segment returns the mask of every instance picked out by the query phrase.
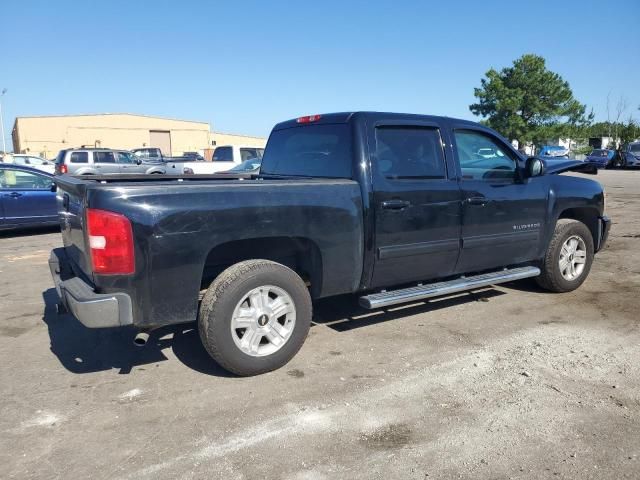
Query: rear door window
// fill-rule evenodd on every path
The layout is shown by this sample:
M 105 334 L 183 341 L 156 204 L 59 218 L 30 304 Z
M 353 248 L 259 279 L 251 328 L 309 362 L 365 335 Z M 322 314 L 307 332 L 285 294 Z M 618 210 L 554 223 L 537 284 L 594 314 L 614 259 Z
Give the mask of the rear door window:
M 70 156 L 70 162 L 73 163 L 88 163 L 88 152 L 72 152 Z
M 263 158 L 261 169 L 261 173 L 290 176 L 311 177 L 346 178 L 352 178 L 351 151 L 351 138 L 349 124 L 320 124 L 288 128 L 274 131 L 270 136 Z
M 441 138 L 438 130 L 434 128 L 410 127 L 397 127 L 381 127 L 376 129 L 376 145 L 377 167 L 380 174 L 388 179 L 442 179 L 446 177 L 446 171 Z
M 113 152 L 95 152 L 93 153 L 94 157 L 94 164 L 97 163 L 115 163 L 115 157 Z

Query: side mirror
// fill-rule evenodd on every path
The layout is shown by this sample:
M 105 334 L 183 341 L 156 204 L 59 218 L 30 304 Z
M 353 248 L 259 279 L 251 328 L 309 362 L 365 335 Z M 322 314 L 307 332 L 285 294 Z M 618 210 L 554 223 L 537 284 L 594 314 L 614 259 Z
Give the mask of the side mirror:
M 536 157 L 531 157 L 527 159 L 525 167 L 525 176 L 528 178 L 540 176 L 544 173 L 544 164 L 542 160 Z
M 51 192 L 57 192 L 57 185 L 54 183 L 52 183 L 50 189 Z
M 143 164 L 142 163 L 142 160 L 139 158 L 136 159 L 136 164 L 139 165 Z

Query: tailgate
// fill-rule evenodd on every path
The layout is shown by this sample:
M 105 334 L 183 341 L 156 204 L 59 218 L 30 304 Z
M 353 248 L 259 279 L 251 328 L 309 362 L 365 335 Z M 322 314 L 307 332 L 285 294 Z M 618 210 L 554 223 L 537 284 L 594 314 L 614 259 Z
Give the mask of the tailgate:
M 84 212 L 86 204 L 87 181 L 65 175 L 55 177 L 55 182 L 57 186 L 57 202 L 61 232 L 66 253 L 74 269 L 76 274 L 82 273 L 90 279 L 92 275 L 91 264 L 84 229 L 85 217 Z

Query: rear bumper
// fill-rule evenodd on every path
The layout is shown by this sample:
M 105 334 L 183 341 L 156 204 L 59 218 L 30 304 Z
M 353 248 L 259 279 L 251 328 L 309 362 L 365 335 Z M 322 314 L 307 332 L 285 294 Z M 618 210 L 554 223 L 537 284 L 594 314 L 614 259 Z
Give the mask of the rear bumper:
M 598 239 L 597 244 L 595 247 L 595 251 L 597 252 L 604 248 L 608 237 L 611 225 L 611 221 L 609 217 L 605 216 L 600 216 L 598 224 Z
M 102 294 L 96 293 L 94 289 L 81 278 L 74 275 L 69 261 L 63 248 L 52 250 L 49 260 L 50 271 L 58 294 L 63 304 L 85 327 L 92 328 L 117 327 L 133 324 L 131 299 L 126 293 Z

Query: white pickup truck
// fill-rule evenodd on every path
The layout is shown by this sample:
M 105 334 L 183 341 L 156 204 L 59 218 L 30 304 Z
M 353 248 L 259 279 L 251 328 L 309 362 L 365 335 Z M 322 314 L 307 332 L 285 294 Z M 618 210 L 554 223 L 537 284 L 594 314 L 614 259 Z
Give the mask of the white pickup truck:
M 133 149 L 134 155 L 151 159 L 152 158 L 164 163 L 167 174 L 209 174 L 226 171 L 238 165 L 244 161 L 257 158 L 261 160 L 264 152 L 264 147 L 232 145 L 217 146 L 213 153 L 212 162 L 201 160 L 189 160 L 188 157 L 164 157 L 159 149 L 152 148 L 138 149 Z

